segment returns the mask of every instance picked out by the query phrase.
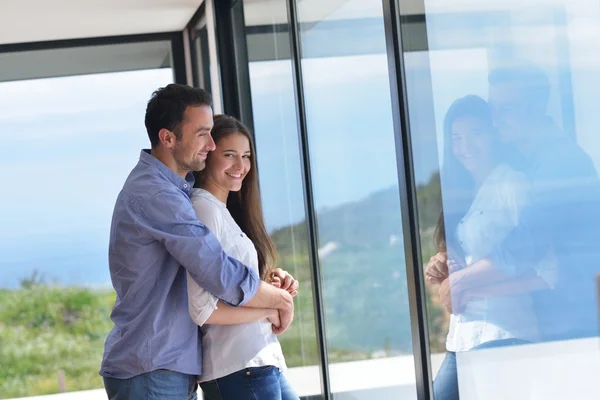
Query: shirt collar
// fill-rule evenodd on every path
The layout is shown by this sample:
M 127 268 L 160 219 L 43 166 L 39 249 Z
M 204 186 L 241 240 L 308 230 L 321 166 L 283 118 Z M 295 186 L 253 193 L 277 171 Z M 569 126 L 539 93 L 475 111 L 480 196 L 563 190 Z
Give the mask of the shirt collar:
M 151 154 L 149 149 L 143 149 L 140 153 L 140 162 L 145 164 L 161 173 L 167 180 L 185 192 L 189 196 L 194 185 L 195 181 L 193 173 L 189 172 L 185 179 L 182 178 L 169 168 L 166 165 Z

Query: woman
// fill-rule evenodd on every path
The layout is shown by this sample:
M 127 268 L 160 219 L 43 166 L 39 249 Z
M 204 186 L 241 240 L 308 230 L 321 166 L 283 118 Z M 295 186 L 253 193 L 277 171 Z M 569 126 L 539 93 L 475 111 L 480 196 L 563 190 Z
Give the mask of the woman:
M 543 264 L 533 268 L 531 275 L 514 277 L 504 271 L 511 271 L 511 265 L 494 265 L 486 260 L 497 244 L 518 225 L 520 212 L 527 199 L 528 183 L 525 176 L 508 165 L 504 149 L 497 136 L 493 126 L 490 109 L 484 100 L 476 96 L 468 96 L 454 101 L 447 114 L 444 123 L 444 166 L 442 176 L 444 213 L 440 218 L 433 239 L 439 253 L 431 259 L 426 272 L 427 281 L 440 284 L 440 294 L 452 299 L 449 309 L 452 313 L 446 344 L 448 352 L 433 384 L 435 400 L 458 399 L 458 385 L 455 353 L 476 349 L 535 342 L 539 334 L 529 292 L 552 287 L 556 267 L 550 256 Z M 523 246 L 527 245 L 527 238 L 523 238 Z
M 282 373 L 287 368 L 281 347 L 271 327 L 280 325 L 277 310 L 241 308 L 233 308 L 219 302 L 195 283 L 193 279 L 188 279 L 189 308 L 192 319 L 201 327 L 204 361 L 200 384 L 207 400 L 245 399 L 252 400 L 298 400 L 297 396 Z M 251 137 L 246 127 L 234 118 L 222 115 L 215 115 L 212 133 L 217 148 L 208 155 L 205 170 L 196 173 L 196 186 L 192 192 L 191 199 L 198 218 L 212 231 L 228 254 L 256 270 L 263 281 L 269 279 L 277 258 L 277 252 L 264 226 L 257 177 L 255 160 L 252 151 Z M 290 289 L 295 296 L 297 286 Z

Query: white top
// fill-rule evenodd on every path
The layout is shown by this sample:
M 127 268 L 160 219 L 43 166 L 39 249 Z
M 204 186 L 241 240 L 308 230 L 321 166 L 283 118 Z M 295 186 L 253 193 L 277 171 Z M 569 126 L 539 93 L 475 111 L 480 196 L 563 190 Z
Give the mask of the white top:
M 248 367 L 256 367 L 272 365 L 284 371 L 286 366 L 281 347 L 276 336 L 272 331 L 272 325 L 267 319 L 249 324 L 231 325 L 203 325 L 217 307 L 217 298 L 203 289 L 188 275 L 188 295 L 189 311 L 192 318 L 201 328 L 203 335 L 202 339 L 203 355 L 203 373 L 198 381 L 203 382 L 223 377 Z M 252 241 L 244 234 L 231 215 L 225 205 L 208 191 L 201 189 L 192 189 L 191 198 L 198 219 L 207 226 L 217 238 L 225 252 L 258 272 L 258 256 Z
M 520 212 L 527 199 L 529 185 L 526 176 L 505 164 L 501 164 L 494 169 L 481 185 L 471 206 L 457 228 L 457 236 L 465 256 L 466 266 L 489 255 L 494 246 L 500 242 L 518 225 Z M 481 297 L 473 298 L 467 302 L 462 313 L 458 315 L 451 314 L 449 331 L 446 343 L 447 351 L 466 351 L 489 341 L 514 338 L 530 341 L 539 341 L 538 324 L 533 310 L 531 295 L 527 293 L 513 295 Z M 548 256 L 545 261 L 534 267 L 538 275 L 544 279 L 552 287 L 556 280 L 557 266 L 552 257 Z

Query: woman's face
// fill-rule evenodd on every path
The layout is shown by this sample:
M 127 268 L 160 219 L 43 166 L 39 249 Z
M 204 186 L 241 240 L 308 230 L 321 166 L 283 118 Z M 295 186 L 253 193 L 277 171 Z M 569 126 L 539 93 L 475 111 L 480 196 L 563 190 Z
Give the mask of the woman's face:
M 238 191 L 241 189 L 243 180 L 251 169 L 251 154 L 250 143 L 246 136 L 240 133 L 234 133 L 224 137 L 217 142 L 215 150 L 209 154 L 205 171 L 205 178 L 212 183 L 224 191 Z
M 451 131 L 451 141 L 453 153 L 459 161 L 468 171 L 473 172 L 485 165 L 489 165 L 493 158 L 493 137 L 489 127 L 484 123 L 476 118 L 468 117 L 459 118 L 452 124 Z

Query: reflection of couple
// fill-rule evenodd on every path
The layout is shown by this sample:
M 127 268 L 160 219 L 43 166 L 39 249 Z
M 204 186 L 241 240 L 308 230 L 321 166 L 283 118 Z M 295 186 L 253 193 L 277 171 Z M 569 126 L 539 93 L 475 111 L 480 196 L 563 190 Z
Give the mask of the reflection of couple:
M 442 400 L 459 398 L 455 352 L 551 340 L 595 336 L 597 328 L 593 296 L 594 254 L 593 234 L 598 231 L 600 196 L 596 173 L 590 158 L 545 115 L 550 89 L 546 76 L 534 66 L 498 69 L 490 73 L 489 105 L 478 96 L 468 96 L 454 102 L 446 115 L 444 127 L 444 166 L 441 178 L 444 212 L 439 221 L 435 236 L 438 252 L 429 262 L 426 273 L 428 282 L 438 284 L 441 303 L 452 313 L 447 341 L 447 355 L 434 382 L 435 399 Z
M 248 131 L 241 123 L 230 117 L 219 115 L 213 119 L 210 94 L 203 90 L 175 84 L 157 90 L 148 104 L 145 122 L 153 149 L 141 153 L 139 162 L 128 178 L 116 202 L 110 235 L 109 258 L 111 278 L 118 297 L 111 315 L 114 326 L 106 341 L 101 371 L 109 399 L 196 399 L 198 377 L 206 399 L 212 400 L 239 399 L 299 399 L 282 374 L 286 367 L 280 344 L 275 335 L 285 332 L 293 320 L 293 299 L 299 284 L 288 274 L 273 267 L 276 260 L 276 250 L 265 229 L 260 203 L 255 160 Z

